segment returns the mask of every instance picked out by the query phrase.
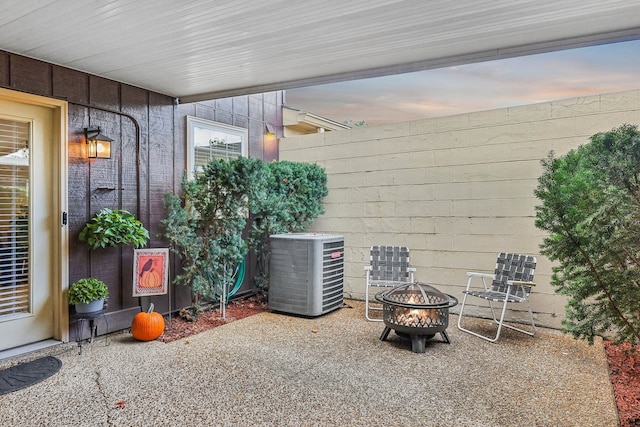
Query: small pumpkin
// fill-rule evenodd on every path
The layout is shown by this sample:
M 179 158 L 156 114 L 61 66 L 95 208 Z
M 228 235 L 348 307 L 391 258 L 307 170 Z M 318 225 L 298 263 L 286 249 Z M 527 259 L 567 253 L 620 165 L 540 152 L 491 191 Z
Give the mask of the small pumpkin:
M 161 278 L 159 273 L 153 269 L 149 271 L 145 271 L 142 275 L 140 282 L 140 286 L 146 288 L 155 288 L 161 286 Z
M 165 324 L 163 316 L 159 313 L 153 311 L 154 307 L 152 302 L 147 312 L 139 312 L 133 319 L 131 327 L 131 332 L 135 340 L 146 341 L 154 340 L 163 334 Z

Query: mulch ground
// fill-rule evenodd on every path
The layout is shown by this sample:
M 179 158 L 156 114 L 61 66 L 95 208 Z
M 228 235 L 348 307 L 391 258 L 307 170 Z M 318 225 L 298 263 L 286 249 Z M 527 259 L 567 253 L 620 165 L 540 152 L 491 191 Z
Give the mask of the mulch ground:
M 222 318 L 220 310 L 218 308 L 200 313 L 196 321 L 187 321 L 180 317 L 172 317 L 171 322 L 171 328 L 169 328 L 169 320 L 165 316 L 165 332 L 157 339 L 166 343 L 187 337 L 233 321 L 241 319 L 267 310 L 266 304 L 260 301 L 256 297 L 237 300 L 228 305 L 226 309 L 226 317 Z
M 610 378 L 612 383 L 620 421 L 620 427 L 640 427 L 640 346 L 635 346 L 635 352 L 631 345 L 625 344 L 616 345 L 610 341 L 604 341 L 609 368 Z M 190 322 L 179 317 L 171 318 L 171 329 L 167 318 L 164 334 L 157 339 L 165 343 L 185 338 L 212 328 L 262 312 L 268 309 L 265 303 L 253 297 L 234 301 L 227 306 L 226 313 L 226 318 L 222 318 L 219 308 L 201 313 L 196 321 Z
M 609 368 L 610 378 L 613 386 L 619 417 L 621 427 L 633 427 L 640 426 L 640 346 L 636 344 L 635 349 L 629 344 L 625 343 L 617 345 L 610 341 L 606 341 L 605 346 Z

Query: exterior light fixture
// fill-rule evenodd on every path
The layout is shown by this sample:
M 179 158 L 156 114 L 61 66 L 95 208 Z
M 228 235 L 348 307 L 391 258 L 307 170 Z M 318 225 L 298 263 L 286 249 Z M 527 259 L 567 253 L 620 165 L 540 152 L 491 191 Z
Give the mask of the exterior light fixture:
M 274 126 L 269 123 L 266 123 L 265 126 L 265 137 L 270 138 L 275 138 L 276 135 Z
M 275 127 L 269 123 L 265 123 L 265 133 L 263 137 L 263 148 L 262 146 L 263 154 L 263 158 L 276 159 L 278 158 L 278 140 Z
M 85 136 L 88 146 L 88 158 L 111 158 L 111 143 L 113 140 L 101 133 L 100 127 L 89 127 L 84 129 Z

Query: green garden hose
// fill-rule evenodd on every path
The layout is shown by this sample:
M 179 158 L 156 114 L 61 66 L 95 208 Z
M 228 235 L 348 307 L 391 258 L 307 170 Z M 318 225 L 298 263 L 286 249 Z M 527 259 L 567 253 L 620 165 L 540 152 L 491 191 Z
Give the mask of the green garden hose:
M 235 270 L 231 278 L 233 284 L 227 291 L 226 299 L 228 299 L 235 295 L 242 285 L 245 276 L 246 264 L 246 256 L 235 268 Z M 215 288 L 218 295 L 222 295 L 222 286 L 216 284 Z M 212 280 L 212 276 L 208 275 L 209 280 Z M 220 300 L 220 297 L 219 297 L 214 300 Z
M 235 281 L 233 286 L 228 292 L 228 297 L 232 297 L 241 287 L 244 280 L 245 274 L 245 266 L 246 262 L 244 257 L 243 260 L 237 265 L 233 276 L 232 277 L 232 281 L 235 276 Z

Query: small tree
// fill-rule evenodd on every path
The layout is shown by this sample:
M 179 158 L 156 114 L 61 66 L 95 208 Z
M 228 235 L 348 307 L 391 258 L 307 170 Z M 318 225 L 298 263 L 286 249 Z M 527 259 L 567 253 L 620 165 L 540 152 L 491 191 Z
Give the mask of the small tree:
M 614 333 L 618 341 L 640 342 L 640 219 L 640 135 L 636 126 L 624 125 L 609 132 L 593 135 L 589 143 L 558 158 L 552 154 L 543 162 L 544 172 L 539 179 L 535 194 L 543 203 L 536 207 L 536 227 L 549 232 L 541 246 L 541 252 L 559 264 L 553 269 L 552 283 L 558 293 L 568 296 L 566 319 L 563 323 L 565 332 L 569 332 L 575 337 L 588 339 L 591 344 L 595 336 Z
M 240 158 L 229 161 L 221 160 L 213 160 L 191 180 L 184 178 L 182 184 L 183 190 L 182 199 L 172 193 L 166 193 L 165 198 L 166 219 L 161 222 L 166 230 L 165 236 L 170 241 L 172 251 L 181 256 L 183 271 L 175 277 L 174 283 L 190 286 L 192 290 L 192 301 L 191 314 L 195 318 L 200 310 L 202 297 L 213 298 L 220 296 L 222 286 L 231 282 L 235 266 L 242 261 L 247 251 L 247 246 L 242 237 L 242 232 L 246 225 L 250 201 L 263 197 L 264 167 L 260 160 L 245 158 Z

